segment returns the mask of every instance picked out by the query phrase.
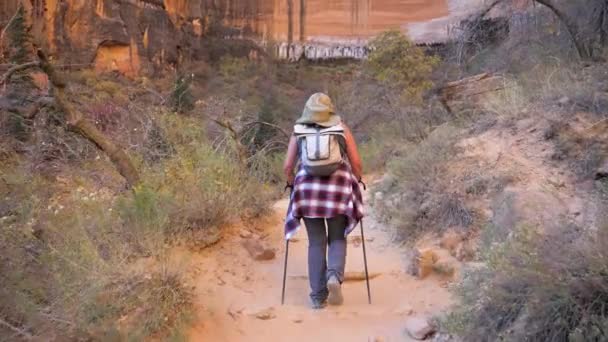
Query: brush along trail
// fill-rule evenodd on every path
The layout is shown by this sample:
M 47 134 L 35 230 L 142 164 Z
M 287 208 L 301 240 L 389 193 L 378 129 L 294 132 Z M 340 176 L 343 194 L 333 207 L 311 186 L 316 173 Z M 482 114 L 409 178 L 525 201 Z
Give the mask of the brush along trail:
M 308 299 L 309 290 L 307 275 L 307 243 L 305 230 L 300 231 L 290 245 L 285 305 L 281 305 L 281 291 L 285 243 L 283 239 L 283 220 L 289 200 L 285 199 L 276 203 L 271 213 L 251 226 L 238 225 L 228 229 L 220 242 L 196 255 L 190 260 L 198 271 L 193 278 L 198 311 L 195 323 L 189 335 L 189 341 L 264 341 L 405 341 L 411 340 L 404 332 L 406 319 L 415 316 L 430 317 L 443 311 L 450 305 L 451 299 L 444 280 L 435 275 L 421 280 L 406 274 L 402 248 L 391 240 L 387 231 L 375 221 L 370 207 L 366 206 L 367 215 L 364 221 L 373 304 L 368 304 L 359 226 L 349 237 L 346 270 L 346 280 L 342 287 L 345 300 L 343 306 L 329 306 L 322 310 L 311 310 Z M 243 245 L 251 239 L 257 240 L 267 248 L 274 249 L 277 255 L 269 260 L 256 260 Z

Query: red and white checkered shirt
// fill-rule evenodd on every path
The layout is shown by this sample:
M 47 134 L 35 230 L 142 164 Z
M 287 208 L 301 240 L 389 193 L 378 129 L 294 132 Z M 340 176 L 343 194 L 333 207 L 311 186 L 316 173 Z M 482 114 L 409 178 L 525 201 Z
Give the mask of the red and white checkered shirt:
M 362 194 L 357 180 L 353 174 L 348 163 L 343 163 L 331 176 L 309 176 L 304 169 L 300 168 L 295 178 L 285 224 L 285 238 L 290 239 L 299 230 L 301 218 L 330 218 L 345 214 L 347 218 L 347 225 L 345 235 L 352 231 L 363 216 L 363 209 Z

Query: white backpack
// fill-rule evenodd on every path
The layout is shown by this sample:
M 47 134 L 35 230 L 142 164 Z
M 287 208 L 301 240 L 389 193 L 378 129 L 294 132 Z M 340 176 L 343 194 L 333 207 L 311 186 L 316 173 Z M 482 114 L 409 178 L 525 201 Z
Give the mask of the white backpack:
M 294 133 L 297 138 L 300 154 L 300 159 L 303 166 L 309 175 L 318 176 L 330 176 L 343 162 L 343 154 L 339 139 L 344 140 L 344 129 L 341 124 L 327 128 L 313 125 L 298 124 L 294 126 Z

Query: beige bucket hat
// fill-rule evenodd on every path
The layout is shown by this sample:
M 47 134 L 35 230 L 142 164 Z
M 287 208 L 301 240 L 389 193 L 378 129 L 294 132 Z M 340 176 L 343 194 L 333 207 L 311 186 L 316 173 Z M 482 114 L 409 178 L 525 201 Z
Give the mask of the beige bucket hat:
M 298 124 L 316 124 L 325 127 L 330 127 L 341 123 L 341 118 L 335 112 L 334 106 L 329 96 L 323 93 L 315 93 L 310 97 L 306 103 L 301 117 L 295 122 Z

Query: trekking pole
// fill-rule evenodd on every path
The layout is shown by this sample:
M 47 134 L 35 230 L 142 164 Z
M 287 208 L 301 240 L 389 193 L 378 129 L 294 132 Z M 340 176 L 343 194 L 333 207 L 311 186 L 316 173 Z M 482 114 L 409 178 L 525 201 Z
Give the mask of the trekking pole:
M 286 284 L 286 276 L 288 260 L 289 246 L 289 239 L 287 239 L 286 242 L 285 252 L 284 265 L 284 269 L 282 287 L 281 305 L 284 305 L 285 294 Z M 285 191 L 289 188 L 291 189 L 290 194 L 290 201 L 291 199 L 291 192 L 293 192 L 293 185 L 291 185 L 287 183 L 285 187 Z
M 362 245 L 364 260 L 364 262 L 366 281 L 368 297 L 368 303 L 371 304 L 371 293 L 369 281 L 369 277 L 367 260 L 366 253 L 365 239 L 363 225 L 363 221 L 362 219 L 360 220 L 361 232 Z M 363 179 L 359 179 L 358 182 L 363 186 L 364 190 L 368 190 L 366 184 L 361 180 Z
M 288 258 L 289 244 L 289 240 L 286 240 L 285 256 L 284 261 L 284 270 L 283 277 L 282 290 L 281 305 L 284 305 L 285 294 L 286 282 L 286 275 Z
M 366 253 L 365 239 L 363 225 L 363 220 L 360 221 L 361 231 L 362 246 L 363 250 L 364 262 L 366 281 L 368 298 L 368 303 L 370 304 L 372 303 L 371 299 L 371 295 L 369 279 L 368 267 Z

